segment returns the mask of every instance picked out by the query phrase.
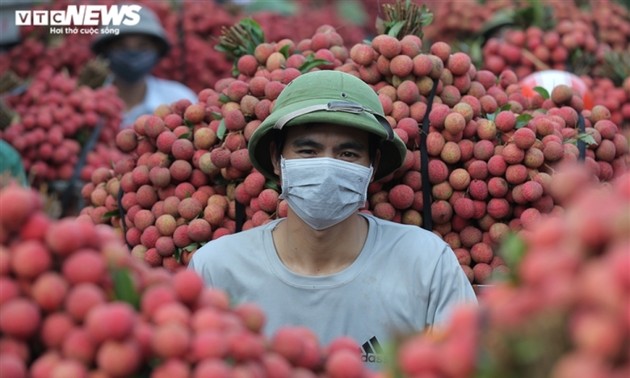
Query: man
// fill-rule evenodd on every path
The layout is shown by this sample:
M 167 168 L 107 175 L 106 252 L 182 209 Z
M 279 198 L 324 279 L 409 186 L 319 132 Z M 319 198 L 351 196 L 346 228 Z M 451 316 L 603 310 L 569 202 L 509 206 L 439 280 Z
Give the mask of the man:
M 164 30 L 157 16 L 148 7 L 144 6 L 138 11 L 140 20 L 138 24 L 130 26 L 122 24 L 108 29 L 118 29 L 118 33 L 101 33 L 94 40 L 91 47 L 94 53 L 102 56 L 108 61 L 110 69 L 113 75 L 110 80 L 112 84 L 118 88 L 118 94 L 124 102 L 126 106 L 121 128 L 131 127 L 136 119 L 143 114 L 151 114 L 160 105 L 165 104 L 169 105 L 174 102 L 181 99 L 188 99 L 193 103 L 197 103 L 197 96 L 191 89 L 181 83 L 156 77 L 150 74 L 161 58 L 167 55 L 171 47 Z
M 267 314 L 266 334 L 270 336 L 280 327 L 288 325 L 304 325 L 314 331 L 324 346 L 341 335 L 353 337 L 362 346 L 364 359 L 370 368 L 379 369 L 384 357 L 382 349 L 395 335 L 420 331 L 444 322 L 455 303 L 476 302 L 475 295 L 451 248 L 435 234 L 418 227 L 386 221 L 359 211 L 365 205 L 369 181 L 383 179 L 402 165 L 407 148 L 393 131 L 383 115 L 382 105 L 373 89 L 358 78 L 339 71 L 317 71 L 301 75 L 289 84 L 277 99 L 273 111 L 252 135 L 248 145 L 253 166 L 268 177 L 280 180 L 282 189 L 281 195 L 289 204 L 287 217 L 236 234 L 224 236 L 208 243 L 195 252 L 189 266 L 200 274 L 207 285 L 225 290 L 235 303 L 254 302 Z

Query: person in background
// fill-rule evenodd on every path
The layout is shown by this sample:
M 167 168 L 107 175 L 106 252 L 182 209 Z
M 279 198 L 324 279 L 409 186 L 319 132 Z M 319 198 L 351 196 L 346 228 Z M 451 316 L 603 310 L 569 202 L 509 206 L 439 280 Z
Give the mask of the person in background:
M 29 186 L 25 170 L 22 161 L 22 159 L 17 150 L 3 140 L 0 140 L 0 188 L 4 185 L 14 182 L 25 187 Z
M 120 32 L 116 34 L 101 33 L 93 41 L 91 47 L 93 52 L 107 60 L 112 74 L 108 81 L 118 89 L 118 93 L 126 106 L 121 128 L 131 127 L 136 118 L 144 114 L 151 114 L 159 105 L 172 103 L 181 99 L 188 99 L 193 103 L 197 103 L 197 96 L 190 88 L 179 82 L 156 77 L 149 73 L 169 51 L 171 46 L 164 29 L 155 13 L 143 5 L 139 12 L 140 22 L 134 26 L 122 25 L 110 28 L 116 28 Z
M 257 227 L 209 241 L 194 253 L 188 267 L 200 274 L 206 285 L 224 290 L 234 303 L 251 302 L 259 305 L 266 315 L 265 333 L 270 337 L 282 326 L 305 326 L 313 331 L 325 346 L 337 337 L 350 336 L 361 346 L 363 358 L 369 368 L 382 369 L 385 356 L 383 348 L 397 336 L 426 330 L 446 322 L 454 306 L 465 303 L 477 305 L 476 295 L 450 246 L 436 234 L 416 226 L 387 221 L 361 210 L 367 202 L 367 193 L 370 182 L 388 177 L 402 165 L 407 150 L 386 119 L 378 96 L 370 86 L 353 75 L 334 70 L 323 70 L 303 74 L 287 85 L 276 101 L 273 112 L 260 124 L 248 142 L 249 155 L 254 167 L 269 178 L 281 183 L 281 197 L 288 202 L 288 215 Z

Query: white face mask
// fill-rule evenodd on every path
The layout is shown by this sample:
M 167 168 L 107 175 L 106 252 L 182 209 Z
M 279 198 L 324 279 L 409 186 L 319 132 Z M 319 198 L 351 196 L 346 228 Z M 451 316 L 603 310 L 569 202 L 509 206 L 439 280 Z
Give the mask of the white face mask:
M 364 206 L 367 196 L 367 190 L 373 172 L 373 168 L 332 158 L 303 158 L 286 160 L 281 156 L 282 192 L 280 198 L 286 199 L 291 209 L 306 223 L 315 230 L 322 230 L 332 226 L 346 219 L 357 210 Z

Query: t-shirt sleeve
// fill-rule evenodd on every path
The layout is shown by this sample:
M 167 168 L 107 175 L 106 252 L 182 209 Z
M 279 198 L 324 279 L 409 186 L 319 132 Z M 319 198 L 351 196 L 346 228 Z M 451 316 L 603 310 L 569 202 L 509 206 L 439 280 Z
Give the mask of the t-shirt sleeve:
M 442 251 L 436 266 L 433 279 L 431 285 L 431 299 L 429 305 L 429 315 L 433 314 L 432 324 L 438 326 L 447 322 L 454 308 L 461 304 L 477 304 L 477 298 L 472 286 L 460 265 L 454 253 L 447 244 Z M 428 317 L 429 322 L 431 317 Z

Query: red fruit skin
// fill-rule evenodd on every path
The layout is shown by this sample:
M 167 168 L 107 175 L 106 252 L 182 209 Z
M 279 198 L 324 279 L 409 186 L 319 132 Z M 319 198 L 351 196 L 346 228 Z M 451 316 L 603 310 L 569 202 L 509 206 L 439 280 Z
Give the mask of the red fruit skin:
M 27 378 L 27 367 L 24 361 L 17 356 L 13 354 L 3 354 L 0 358 L 0 376 L 4 377 L 23 378 Z
M 189 349 L 192 337 L 187 327 L 178 323 L 171 322 L 158 326 L 154 331 L 153 337 L 151 341 L 151 347 L 156 356 L 164 358 L 183 358 Z
M 257 305 L 253 303 L 243 303 L 234 308 L 235 312 L 241 319 L 246 328 L 255 333 L 259 333 L 263 328 L 266 322 L 266 316 L 263 310 Z
M 33 280 L 51 268 L 53 261 L 52 257 L 44 244 L 36 240 L 30 240 L 18 244 L 11 249 L 11 266 L 12 270 L 18 277 L 30 280 Z
M 67 293 L 69 289 L 69 284 L 61 275 L 53 271 L 48 271 L 38 277 L 33 283 L 31 290 L 31 296 L 43 311 L 52 312 L 61 308 L 64 302 Z
M 102 342 L 106 340 L 123 340 L 131 336 L 136 322 L 136 314 L 132 306 L 125 302 L 112 302 L 96 307 L 88 313 L 85 322 L 85 327 L 94 341 L 98 342 Z
M 37 332 L 42 320 L 42 316 L 39 308 L 35 302 L 29 299 L 19 297 L 8 301 L 0 309 L 0 331 L 6 335 L 22 339 L 26 339 L 32 336 Z
M 6 230 L 13 231 L 17 231 L 38 208 L 40 208 L 41 200 L 37 197 L 36 193 L 25 189 L 15 184 L 4 187 L 0 193 L 0 218 L 0 225 Z
M 360 354 L 356 351 L 352 351 L 345 349 L 334 352 L 329 356 L 325 364 L 325 370 L 331 378 L 361 378 L 364 373 L 364 366 Z
M 290 378 L 293 371 L 293 369 L 289 362 L 284 358 L 278 354 L 273 352 L 266 352 L 262 357 L 262 365 L 265 371 L 266 376 L 270 377 L 285 378 Z
M 177 297 L 184 303 L 193 305 L 198 300 L 204 287 L 203 279 L 195 272 L 190 270 L 183 270 L 174 274 L 172 283 Z
M 141 361 L 141 350 L 139 344 L 134 340 L 118 341 L 108 340 L 98 350 L 96 357 L 96 366 L 100 369 L 111 376 L 131 376 L 138 371 Z
M 391 204 L 397 209 L 404 209 L 408 208 L 412 205 L 414 198 L 414 190 L 410 186 L 403 184 L 398 184 L 389 190 L 388 198 Z
M 205 329 L 194 333 L 191 343 L 191 356 L 194 361 L 201 361 L 205 359 L 210 359 L 215 358 L 219 359 L 225 357 L 229 351 L 229 346 L 225 336 L 220 331 L 213 329 Z

